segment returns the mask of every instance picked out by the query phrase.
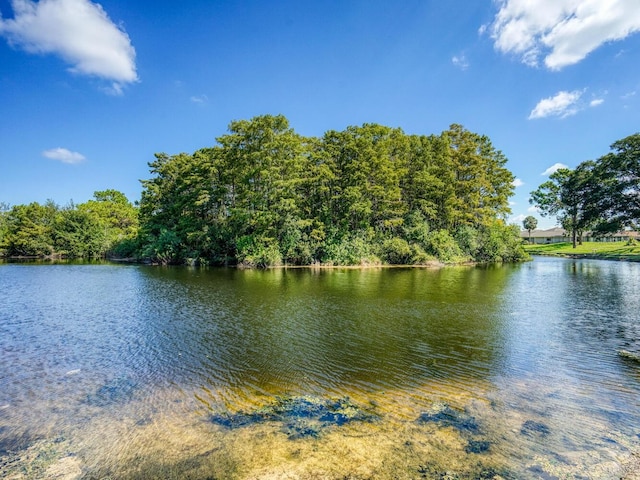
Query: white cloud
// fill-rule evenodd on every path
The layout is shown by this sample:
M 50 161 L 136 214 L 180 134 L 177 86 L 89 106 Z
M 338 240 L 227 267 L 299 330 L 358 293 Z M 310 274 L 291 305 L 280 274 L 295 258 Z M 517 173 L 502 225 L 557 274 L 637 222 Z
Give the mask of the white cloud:
M 527 212 L 532 213 L 539 213 L 539 209 L 540 210 L 537 206 L 533 206 L 533 205 L 529 207 L 528 206 Z
M 522 224 L 522 223 L 526 217 L 525 215 L 521 214 L 513 217 L 511 217 L 510 221 L 511 223 Z
M 570 168 L 566 165 L 562 163 L 555 163 L 544 171 L 541 175 L 544 176 L 548 176 L 556 172 L 557 170 L 562 169 L 566 169 Z
M 517 188 L 522 186 L 525 184 L 521 179 L 517 178 L 515 178 L 513 182 L 513 186 Z
M 461 69 L 462 70 L 466 70 L 468 69 L 470 65 L 465 55 L 461 53 L 461 55 L 452 57 L 452 61 L 453 65 Z
M 636 95 L 636 91 L 632 91 L 625 94 L 621 97 L 621 99 L 626 100 L 631 98 L 635 96 Z
M 83 162 L 86 159 L 85 156 L 77 152 L 74 152 L 67 149 L 58 147 L 59 148 L 50 149 L 42 152 L 43 156 L 50 159 L 59 161 L 68 164 L 75 164 Z
M 208 102 L 208 98 L 207 95 L 203 94 L 201 95 L 196 96 L 192 96 L 190 97 L 190 101 L 197 104 L 204 104 Z
M 564 91 L 558 92 L 555 96 L 546 98 L 539 101 L 535 108 L 531 112 L 528 118 L 533 119 L 543 118 L 551 116 L 557 116 L 561 118 L 564 118 L 574 114 L 579 110 L 578 102 L 584 91 L 578 90 L 570 92 Z
M 5 37 L 12 46 L 21 48 L 30 53 L 41 54 L 56 54 L 72 66 L 68 69 L 74 73 L 97 77 L 112 82 L 110 87 L 105 90 L 113 94 L 121 94 L 123 86 L 138 80 L 135 62 L 135 51 L 126 32 L 114 24 L 100 5 L 86 0 L 41 0 L 37 3 L 30 0 L 12 0 L 14 19 L 4 19 L 0 17 L 0 35 Z
M 605 43 L 621 40 L 634 33 L 640 31 L 640 11 L 637 0 L 495 0 L 500 8 L 489 30 L 493 39 L 496 49 L 503 53 L 514 54 L 520 57 L 522 62 L 531 66 L 537 66 L 542 58 L 546 67 L 552 70 L 559 70 L 566 66 L 578 63 L 590 53 Z
M 604 99 L 600 98 L 595 98 L 597 99 L 593 99 L 590 103 L 589 106 L 592 107 L 598 106 L 604 103 Z

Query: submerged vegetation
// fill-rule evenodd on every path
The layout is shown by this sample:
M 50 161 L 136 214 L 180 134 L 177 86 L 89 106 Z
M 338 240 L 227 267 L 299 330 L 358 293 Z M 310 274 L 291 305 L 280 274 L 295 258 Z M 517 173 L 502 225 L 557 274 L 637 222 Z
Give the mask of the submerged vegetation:
M 527 258 L 515 225 L 506 225 L 514 177 L 506 167 L 507 158 L 492 146 L 489 138 L 454 125 L 439 135 L 407 135 L 401 129 L 372 124 L 326 132 L 321 138 L 297 135 L 284 116 L 266 115 L 230 123 L 228 133 L 218 138 L 215 145 L 189 154 L 158 154 L 150 164 L 151 178 L 144 181 L 138 210 L 121 193 L 111 190 L 96 193 L 96 198 L 84 204 L 60 208 L 52 202 L 5 208 L 0 219 L 0 248 L 5 256 L 59 255 L 73 257 L 126 256 L 162 263 L 233 264 L 252 266 L 327 264 L 332 265 L 374 264 L 401 264 L 515 261 Z

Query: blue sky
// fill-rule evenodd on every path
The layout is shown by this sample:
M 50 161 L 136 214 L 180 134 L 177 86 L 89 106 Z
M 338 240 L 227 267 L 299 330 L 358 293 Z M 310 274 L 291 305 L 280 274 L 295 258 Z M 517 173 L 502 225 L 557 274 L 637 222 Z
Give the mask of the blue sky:
M 486 136 L 509 158 L 508 168 L 517 176 L 516 194 L 512 199 L 513 223 L 532 213 L 544 228 L 554 225 L 554 219 L 543 219 L 529 208 L 528 193 L 542 183 L 555 164 L 570 167 L 605 154 L 612 142 L 640 131 L 640 7 L 637 0 L 407 0 L 400 2 L 365 0 L 305 2 L 284 0 L 275 2 L 195 0 L 178 1 L 0 0 L 0 201 L 14 205 L 51 199 L 60 204 L 90 200 L 94 191 L 115 187 L 133 201 L 140 198 L 140 179 L 150 178 L 147 164 L 156 152 L 175 154 L 213 145 L 230 121 L 267 113 L 285 115 L 298 134 L 320 136 L 326 131 L 369 122 L 400 128 L 411 134 L 438 134 L 455 122 Z

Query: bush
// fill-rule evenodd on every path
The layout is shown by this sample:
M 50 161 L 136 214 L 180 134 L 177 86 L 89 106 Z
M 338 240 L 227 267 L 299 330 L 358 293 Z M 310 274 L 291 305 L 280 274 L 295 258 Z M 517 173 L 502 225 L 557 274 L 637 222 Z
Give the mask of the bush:
M 132 238 L 126 238 L 119 241 L 113 245 L 109 252 L 109 256 L 117 258 L 136 258 L 138 253 L 140 249 L 140 242 L 137 236 Z
M 478 247 L 474 255 L 474 260 L 482 262 L 502 262 L 521 261 L 527 259 L 528 255 L 525 251 L 519 235 L 519 228 L 515 225 L 508 226 L 501 222 L 497 221 L 490 225 L 481 227 L 479 231 L 478 243 Z
M 428 250 L 440 260 L 443 262 L 459 262 L 464 260 L 463 252 L 451 234 L 446 230 L 438 230 L 430 233 L 428 237 Z
M 387 263 L 394 264 L 409 264 L 412 260 L 412 251 L 411 247 L 407 241 L 401 238 L 395 237 L 384 241 L 382 248 L 382 257 Z
M 381 262 L 376 254 L 374 244 L 358 234 L 353 236 L 347 236 L 339 238 L 332 238 L 326 245 L 321 259 L 322 263 L 327 263 L 337 265 L 356 265 L 366 263 L 375 264 Z
M 427 254 L 420 244 L 415 243 L 411 245 L 412 258 L 411 256 L 411 264 L 415 264 L 420 265 L 438 260 L 432 255 Z
M 177 234 L 172 230 L 162 229 L 159 235 L 151 235 L 147 237 L 146 245 L 142 251 L 142 257 L 151 259 L 163 264 L 178 263 L 181 259 L 181 240 Z
M 270 238 L 256 238 L 249 235 L 238 238 L 237 245 L 237 259 L 240 265 L 248 267 L 255 267 L 264 268 L 270 266 L 282 265 L 282 257 L 276 241 Z
M 462 226 L 456 231 L 455 236 L 456 241 L 464 254 L 475 259 L 480 245 L 480 234 L 477 229 L 469 225 Z

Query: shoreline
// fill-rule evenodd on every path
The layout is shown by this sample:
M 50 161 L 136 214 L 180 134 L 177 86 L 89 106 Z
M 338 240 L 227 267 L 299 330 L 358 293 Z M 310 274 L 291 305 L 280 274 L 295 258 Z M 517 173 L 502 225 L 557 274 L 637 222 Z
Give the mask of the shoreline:
M 615 256 L 592 254 L 579 254 L 559 253 L 527 252 L 533 257 L 537 256 L 546 257 L 554 257 L 572 259 L 578 259 L 601 260 L 636 263 L 640 262 L 640 256 L 636 257 L 630 257 Z

